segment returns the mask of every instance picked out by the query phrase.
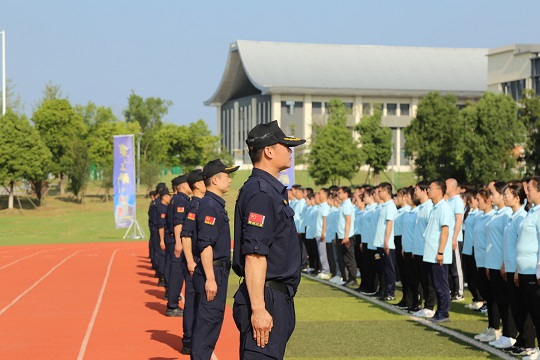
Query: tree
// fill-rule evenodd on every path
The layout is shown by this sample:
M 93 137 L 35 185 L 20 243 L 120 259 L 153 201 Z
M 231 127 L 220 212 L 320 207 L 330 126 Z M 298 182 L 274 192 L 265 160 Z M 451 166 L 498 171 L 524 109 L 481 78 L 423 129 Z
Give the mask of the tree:
M 347 118 L 345 107 L 342 101 L 338 99 L 334 99 L 329 102 L 329 118 L 327 124 L 323 126 L 314 126 L 310 152 L 308 156 L 308 171 L 311 177 L 313 177 L 317 185 L 321 185 L 330 182 L 335 183 L 341 178 L 351 180 L 358 171 L 360 166 L 360 153 L 358 149 L 358 143 L 354 141 L 351 130 L 346 126 Z
M 0 183 L 8 183 L 9 191 L 9 195 L 8 208 L 13 208 L 13 192 L 15 182 L 22 179 L 37 180 L 42 180 L 46 178 L 51 158 L 51 154 L 49 150 L 45 145 L 35 128 L 33 128 L 28 120 L 25 116 L 19 116 L 9 109 L 4 116 L 0 115 Z
M 88 182 L 88 176 L 90 165 L 90 157 L 86 142 L 84 140 L 79 138 L 70 143 L 71 148 L 66 157 L 66 164 L 67 172 L 69 175 L 69 189 L 75 196 L 78 201 L 82 203 Z
M 59 174 L 60 180 L 60 191 L 61 195 L 65 195 L 64 182 L 64 176 L 67 172 L 69 165 L 68 153 L 71 149 L 72 142 L 85 136 L 87 129 L 80 114 L 75 111 L 67 99 L 46 99 L 34 113 L 32 119 L 37 130 L 52 154 L 53 166 L 51 171 Z
M 456 97 L 450 94 L 442 96 L 437 92 L 431 92 L 422 99 L 418 106 L 416 116 L 405 129 L 405 153 L 414 160 L 415 166 L 414 171 L 420 178 L 427 179 L 443 178 L 444 179 L 452 177 L 462 181 L 465 176 L 463 166 L 463 136 L 464 130 L 456 103 Z
M 15 87 L 12 83 L 12 79 L 7 79 L 6 84 L 6 109 L 11 109 L 14 113 L 19 114 L 23 113 L 23 108 L 20 96 L 13 91 Z M 2 108 L 2 103 L 3 99 L 2 95 L 2 91 L 0 89 L 0 108 Z
M 464 167 L 467 181 L 475 183 L 488 182 L 492 180 L 508 180 L 516 176 L 517 157 L 514 149 L 525 140 L 525 126 L 517 118 L 517 107 L 512 98 L 506 95 L 486 92 L 477 104 L 466 107 L 461 112 L 466 129 L 463 136 L 465 142 L 464 159 Z
M 373 170 L 375 183 L 378 183 L 380 172 L 386 169 L 392 155 L 392 133 L 390 128 L 382 126 L 382 112 L 380 108 L 376 108 L 374 114 L 370 116 L 364 116 L 359 124 L 356 125 L 355 129 L 360 135 L 360 156 L 369 167 Z
M 534 96 L 534 92 L 528 89 L 525 93 L 523 98 L 519 101 L 518 118 L 525 126 L 527 134 L 524 150 L 524 158 L 526 165 L 526 171 L 527 175 L 534 175 L 539 173 L 540 169 L 540 96 Z
M 168 112 L 168 108 L 172 105 L 172 101 L 152 97 L 144 99 L 140 96 L 132 92 L 128 99 L 128 107 L 124 110 L 124 114 L 126 122 L 129 123 L 135 122 L 139 123 L 143 135 L 141 141 L 142 160 L 155 160 L 152 156 L 152 152 L 157 149 L 153 148 L 154 142 L 153 143 L 154 137 L 159 130 L 162 124 L 163 118 Z

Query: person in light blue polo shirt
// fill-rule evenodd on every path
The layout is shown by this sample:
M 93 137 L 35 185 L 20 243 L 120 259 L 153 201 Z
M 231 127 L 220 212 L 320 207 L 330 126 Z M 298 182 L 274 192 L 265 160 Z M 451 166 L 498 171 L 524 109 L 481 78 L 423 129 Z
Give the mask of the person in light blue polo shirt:
M 453 255 L 452 264 L 449 265 L 449 270 L 451 275 L 450 279 L 451 297 L 451 301 L 463 301 L 464 281 L 462 262 L 463 235 L 462 230 L 462 226 L 464 218 L 465 208 L 463 200 L 461 196 L 458 192 L 458 184 L 456 179 L 450 178 L 446 180 L 447 191 L 446 194 L 448 198 L 447 203 L 454 215 L 455 219 L 455 226 L 454 233 L 450 234 L 452 243 L 452 247 Z
M 533 205 L 527 215 L 520 225 L 519 236 L 517 242 L 517 254 L 516 261 L 517 265 L 520 290 L 524 292 L 528 310 L 530 313 L 534 326 L 536 329 L 537 340 L 540 341 L 540 307 L 540 276 L 538 269 L 539 257 L 538 253 L 539 249 L 540 227 L 540 177 L 536 176 L 531 179 L 527 184 L 527 200 Z M 532 351 L 528 358 L 535 359 L 540 357 L 537 349 Z
M 496 211 L 493 207 L 491 200 L 491 191 L 487 188 L 483 188 L 478 191 L 477 197 L 479 210 L 483 211 L 484 214 L 476 220 L 473 232 L 474 244 L 473 242 L 475 260 L 477 265 L 478 283 L 478 287 L 481 294 L 485 300 L 488 314 L 488 328 L 481 334 L 476 335 L 475 339 L 482 341 L 492 341 L 497 339 L 500 335 L 499 326 L 500 328 L 500 318 L 497 305 L 494 303 L 492 293 L 486 273 L 485 262 L 485 256 L 487 236 L 487 225 L 493 218 Z
M 502 336 L 488 343 L 496 348 L 509 348 L 515 343 L 517 335 L 517 331 L 513 316 L 510 311 L 508 293 L 506 283 L 502 276 L 501 271 L 504 259 L 503 252 L 503 238 L 504 230 L 510 219 L 513 210 L 505 205 L 503 195 L 507 183 L 498 181 L 491 186 L 491 197 L 492 203 L 497 209 L 491 221 L 487 224 L 486 233 L 486 247 L 485 266 L 494 301 L 497 305 L 503 326 Z
M 378 205 L 374 199 L 374 189 L 369 185 L 364 188 L 364 193 L 362 194 L 362 198 L 366 206 L 363 212 L 361 226 L 360 225 L 361 235 L 361 244 L 359 244 L 361 250 L 363 267 L 360 269 L 361 273 L 361 279 L 360 292 L 366 295 L 372 295 L 376 293 L 375 280 L 375 273 L 372 260 L 373 254 L 370 257 L 370 251 L 368 248 L 368 244 L 373 237 L 371 230 L 371 223 L 374 212 Z
M 474 242 L 473 233 L 474 227 L 477 219 L 483 215 L 483 211 L 478 209 L 477 192 L 476 190 L 468 190 L 463 195 L 466 200 L 468 208 L 463 226 L 464 236 L 462 256 L 467 278 L 468 288 L 472 296 L 472 303 L 465 305 L 466 308 L 474 310 L 479 310 L 484 304 L 484 300 L 478 288 L 478 276 L 477 267 L 473 251 L 473 246 Z
M 368 255 L 370 259 L 371 268 L 373 269 L 374 273 L 374 278 L 377 283 L 375 287 L 377 290 L 375 294 L 372 295 L 375 297 L 381 297 L 384 293 L 383 274 L 382 259 L 380 255 L 377 250 L 377 246 L 375 244 L 375 236 L 376 232 L 383 201 L 380 198 L 378 192 L 378 186 L 373 187 L 373 196 L 374 200 L 377 205 L 375 208 L 371 217 L 369 232 L 370 234 L 370 238 L 368 238 Z
M 337 252 L 337 227 L 339 212 L 339 199 L 337 199 L 337 195 L 330 193 L 328 197 L 328 203 L 330 207 L 330 210 L 326 220 L 326 230 L 325 237 L 327 258 L 329 263 L 330 271 L 333 276 L 329 281 L 333 283 L 338 283 L 342 281 L 341 274 L 337 266 L 336 267 L 337 260 L 336 256 Z
M 383 203 L 381 207 L 375 234 L 374 244 L 377 248 L 378 253 L 382 259 L 381 264 L 384 276 L 384 292 L 378 300 L 387 301 L 391 301 L 395 299 L 395 284 L 396 280 L 395 269 L 395 261 L 394 226 L 394 222 L 398 213 L 397 208 L 392 197 L 392 185 L 386 182 L 382 182 L 378 188 L 378 194 Z
M 397 216 L 394 222 L 394 235 L 395 253 L 396 263 L 402 286 L 402 293 L 406 294 L 410 292 L 409 289 L 410 285 L 409 281 L 409 277 L 403 275 L 406 273 L 405 265 L 403 247 L 402 243 L 403 227 L 404 218 L 411 209 L 410 205 L 408 205 L 404 199 L 408 188 L 399 188 L 394 198 L 394 202 L 397 208 Z M 409 307 L 406 303 L 403 298 L 395 305 L 398 307 L 405 308 Z
M 326 237 L 327 217 L 330 212 L 330 207 L 328 204 L 328 197 L 329 193 L 328 189 L 322 188 L 315 194 L 315 201 L 318 207 L 316 214 L 315 235 L 319 256 L 319 260 L 321 264 L 321 272 L 316 276 L 321 279 L 326 280 L 331 279 L 330 269 L 326 249 Z
M 351 201 L 352 193 L 350 187 L 343 186 L 338 189 L 337 194 L 341 202 L 339 213 L 338 227 L 337 231 L 338 241 L 338 261 L 344 282 L 346 281 L 345 286 L 356 288 L 358 285 L 356 281 L 357 267 L 354 254 L 354 232 L 355 210 L 354 206 Z
M 418 206 L 420 203 L 414 196 L 414 187 L 410 186 L 406 190 L 403 198 L 410 210 L 404 213 L 403 218 L 402 253 L 404 261 L 404 272 L 401 274 L 402 278 L 402 283 L 408 283 L 407 290 L 404 290 L 402 302 L 398 303 L 398 307 L 414 312 L 418 311 L 419 303 L 418 304 L 419 297 L 418 280 L 414 281 L 414 273 L 413 269 L 414 265 L 412 255 L 412 249 L 414 238 L 414 231 L 418 210 Z M 414 282 L 417 285 L 414 289 L 411 284 Z
M 449 321 L 450 301 L 450 290 L 448 280 L 448 264 L 452 264 L 452 247 L 451 236 L 454 232 L 455 220 L 454 214 L 444 199 L 446 188 L 446 183 L 442 180 L 435 180 L 430 183 L 429 188 L 429 197 L 434 204 L 425 232 L 424 254 L 423 261 L 430 264 L 430 276 L 437 295 L 437 310 L 430 321 L 437 323 Z
M 415 286 L 422 285 L 424 300 L 424 308 L 412 313 L 418 317 L 423 317 L 430 318 L 434 316 L 434 311 L 436 296 L 434 288 L 429 279 L 428 272 L 428 266 L 423 262 L 424 248 L 424 233 L 433 207 L 433 203 L 428 195 L 428 190 L 430 183 L 427 181 L 422 181 L 416 184 L 414 195 L 419 201 L 418 212 L 415 225 L 412 251 L 414 264 L 415 279 L 418 279 L 419 284 L 412 283 L 411 286 Z

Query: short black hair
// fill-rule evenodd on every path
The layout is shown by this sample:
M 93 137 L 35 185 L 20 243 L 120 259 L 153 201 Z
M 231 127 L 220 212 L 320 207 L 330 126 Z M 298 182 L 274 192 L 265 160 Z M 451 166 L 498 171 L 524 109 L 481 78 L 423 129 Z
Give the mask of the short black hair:
M 256 164 L 260 162 L 261 161 L 264 150 L 264 147 L 253 151 L 249 151 L 248 153 L 251 160 L 252 164 Z
M 337 190 L 340 190 L 345 193 L 347 193 L 348 197 L 351 198 L 352 196 L 351 188 L 347 186 L 342 186 Z
M 424 191 L 428 191 L 427 190 L 429 187 L 430 182 L 426 180 L 424 180 L 417 183 L 416 186 L 420 188 L 420 190 Z
M 391 196 L 392 194 L 392 186 L 391 184 L 387 182 L 382 182 L 384 183 L 380 183 L 378 186 L 379 189 L 383 189 L 387 191 Z
M 443 197 L 446 193 L 446 188 L 447 190 L 446 182 L 444 180 L 440 179 L 434 179 L 436 180 L 432 180 L 431 183 L 435 183 L 442 191 Z

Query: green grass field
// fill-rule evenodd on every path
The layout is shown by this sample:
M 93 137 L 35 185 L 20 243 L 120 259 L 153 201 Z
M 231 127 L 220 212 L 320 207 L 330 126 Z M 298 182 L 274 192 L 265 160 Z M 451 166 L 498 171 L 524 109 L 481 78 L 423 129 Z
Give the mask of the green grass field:
M 369 302 L 352 296 L 344 292 L 308 279 L 303 279 L 295 299 L 297 319 L 297 325 L 287 350 L 287 359 L 373 359 L 487 359 L 496 357 L 465 343 L 410 320 L 405 316 L 393 313 Z M 126 229 L 115 229 L 112 202 L 103 202 L 100 196 L 88 197 L 82 205 L 63 198 L 50 196 L 43 207 L 35 209 L 22 197 L 23 210 L 6 210 L 7 198 L 0 197 L 0 232 L 0 246 L 57 243 L 106 242 L 121 241 Z M 452 304 L 451 322 L 444 326 L 470 336 L 483 330 L 487 323 L 487 318 L 464 309 L 463 303 Z M 236 173 L 231 190 L 227 195 L 228 207 L 231 214 L 238 189 L 248 176 L 248 172 L 244 171 Z M 148 199 L 141 195 L 137 198 L 138 220 L 146 232 Z M 232 274 L 229 283 L 229 300 L 232 305 L 232 297 L 238 286 L 239 279 Z M 91 187 L 88 194 L 95 194 L 97 189 Z M 297 182 L 308 184 L 300 178 Z

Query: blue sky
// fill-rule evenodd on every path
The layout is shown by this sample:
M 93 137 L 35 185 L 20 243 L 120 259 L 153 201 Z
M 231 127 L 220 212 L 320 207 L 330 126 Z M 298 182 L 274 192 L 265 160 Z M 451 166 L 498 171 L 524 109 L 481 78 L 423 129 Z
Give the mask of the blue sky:
M 58 84 L 73 104 L 86 104 L 89 100 L 101 106 L 109 106 L 117 116 L 121 117 L 131 91 L 144 97 L 155 96 L 174 102 L 165 120 L 177 124 L 185 124 L 203 118 L 214 132 L 216 128 L 216 110 L 203 104 L 216 90 L 224 70 L 230 43 L 239 39 L 269 41 L 379 45 L 490 48 L 516 43 L 540 43 L 538 24 L 540 0 L 465 0 L 445 1 L 440 0 L 304 1 L 197 1 L 163 0 L 158 1 L 120 0 L 49 0 L 45 1 L 3 0 L 0 4 L 0 30 L 6 30 L 7 76 L 25 106 L 25 112 L 30 116 L 48 81 Z

